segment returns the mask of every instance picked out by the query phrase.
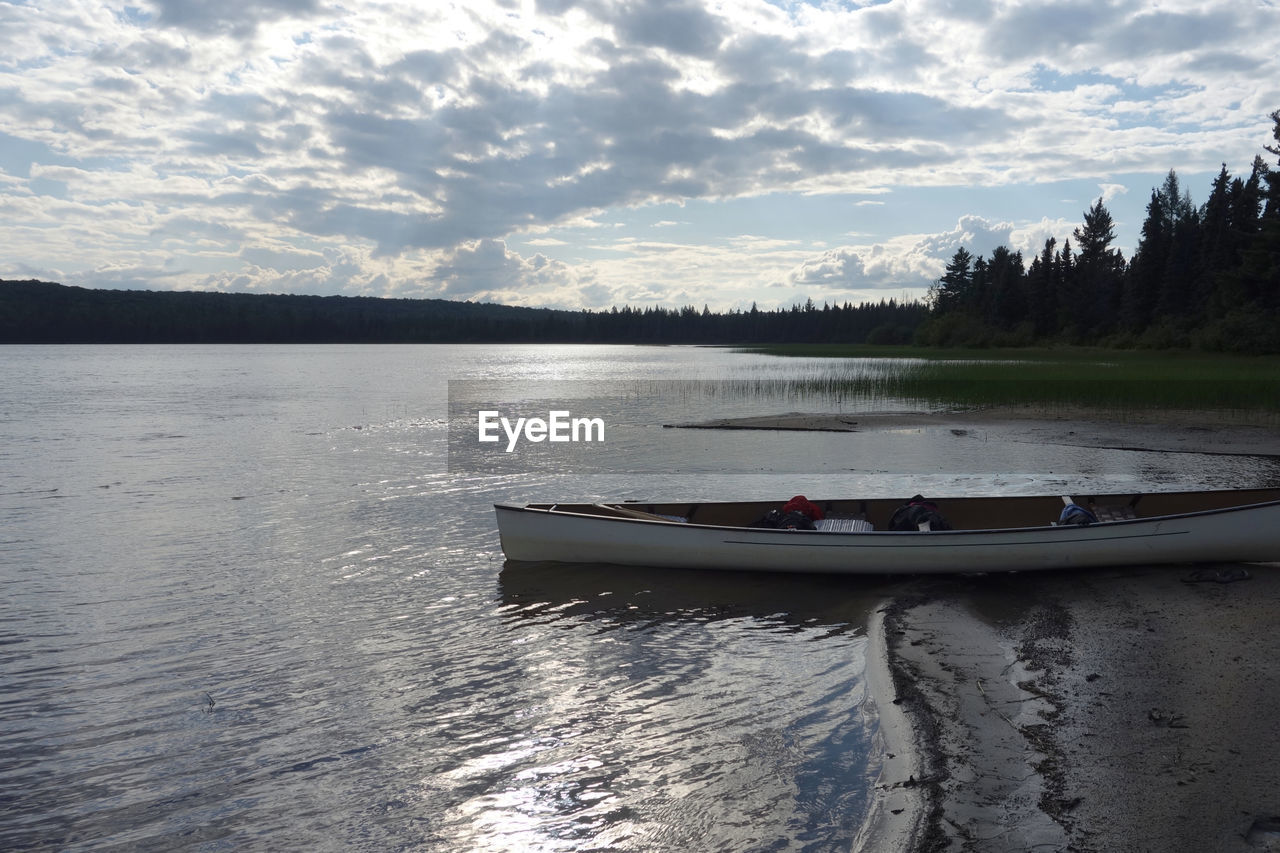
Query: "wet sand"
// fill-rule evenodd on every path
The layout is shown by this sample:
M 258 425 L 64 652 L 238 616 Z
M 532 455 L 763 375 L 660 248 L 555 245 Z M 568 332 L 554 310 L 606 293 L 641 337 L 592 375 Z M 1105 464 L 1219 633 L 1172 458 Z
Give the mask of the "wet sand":
M 1192 582 L 1192 568 L 1156 568 L 918 580 L 883 611 L 879 623 L 882 654 L 872 664 L 893 687 L 880 701 L 909 722 L 886 731 L 887 764 L 878 788 L 880 808 L 872 834 L 910 850 L 1243 851 L 1280 849 L 1280 631 L 1280 564 L 1253 564 L 1246 580 Z
M 1238 566 L 1150 568 L 919 578 L 910 581 L 872 620 L 868 683 L 877 699 L 884 762 L 872 817 L 855 849 L 930 851 L 1280 851 L 1280 596 L 1280 563 Z M 1142 423 L 1029 412 L 970 413 L 790 414 L 686 426 L 742 429 L 942 429 L 989 439 L 1203 453 L 1280 456 L 1280 429 L 1229 424 L 1201 415 Z

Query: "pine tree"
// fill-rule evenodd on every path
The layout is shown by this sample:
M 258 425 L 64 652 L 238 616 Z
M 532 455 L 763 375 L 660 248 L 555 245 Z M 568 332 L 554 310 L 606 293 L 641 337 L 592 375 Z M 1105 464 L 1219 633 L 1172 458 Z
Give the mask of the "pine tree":
M 1259 231 L 1251 245 L 1253 274 L 1261 307 L 1274 314 L 1280 312 L 1280 172 L 1268 169 L 1264 176 L 1267 186 L 1263 213 L 1259 223 Z M 1269 115 L 1274 122 L 1273 135 L 1277 145 L 1264 145 L 1265 150 L 1280 157 L 1280 109 Z
M 954 312 L 971 310 L 973 277 L 972 269 L 973 257 L 964 247 L 959 247 L 946 266 L 943 276 L 931 290 L 929 300 L 935 313 L 946 314 Z
M 1198 285 L 1202 269 L 1200 262 L 1200 226 L 1198 213 L 1187 191 L 1180 191 L 1176 173 L 1171 170 L 1161 190 L 1163 212 L 1169 235 L 1157 306 L 1157 313 L 1171 319 L 1184 322 L 1200 315 L 1206 302 L 1206 295 Z
M 1055 256 L 1056 277 L 1059 284 L 1057 291 L 1057 327 L 1060 332 L 1068 330 L 1072 325 L 1073 321 L 1076 281 L 1076 273 L 1070 239 L 1064 239 L 1062 250 Z
M 1076 259 L 1075 293 L 1071 303 L 1070 315 L 1077 335 L 1085 339 L 1095 339 L 1106 333 L 1114 322 L 1118 307 L 1124 262 L 1119 253 L 1109 249 L 1115 236 L 1113 219 L 1100 198 L 1085 214 L 1083 225 L 1072 232 L 1081 248 Z
M 1140 333 L 1148 327 L 1154 316 L 1158 302 L 1171 238 L 1172 229 L 1164 214 L 1164 207 L 1160 191 L 1153 188 L 1140 238 L 1126 279 L 1124 296 L 1122 300 L 1122 315 L 1125 325 L 1133 332 Z
M 1027 273 L 1027 288 L 1028 312 L 1036 338 L 1042 338 L 1057 332 L 1056 296 L 1057 292 L 1057 265 L 1055 261 L 1056 238 L 1051 237 L 1046 240 L 1041 254 L 1034 258 Z
M 1211 188 L 1210 195 L 1200 213 L 1200 244 L 1199 251 L 1201 264 L 1206 275 L 1211 278 L 1212 272 L 1234 265 L 1235 243 L 1232 224 L 1232 180 L 1224 163 Z M 1208 286 L 1210 282 L 1202 279 L 1201 286 Z M 1243 183 L 1238 191 L 1243 193 Z
M 1262 157 L 1255 157 L 1248 181 L 1234 180 L 1228 192 L 1229 228 L 1221 246 L 1209 241 L 1217 250 L 1203 258 L 1206 279 L 1213 284 L 1212 321 L 1199 327 L 1199 344 L 1217 349 L 1251 352 L 1280 352 L 1280 335 L 1276 332 L 1280 319 L 1280 176 L 1269 169 Z M 1270 115 L 1274 123 L 1273 136 L 1280 144 L 1280 109 Z M 1280 155 L 1280 146 L 1265 145 L 1267 151 Z M 1206 204 L 1206 223 L 1210 212 Z
M 990 280 L 988 263 L 981 255 L 974 259 L 970 288 L 970 293 L 966 310 L 979 319 L 984 318 L 989 299 Z
M 987 322 L 1002 331 L 1009 332 L 1028 319 L 1028 304 L 1023 259 L 1020 252 L 1011 252 L 1006 246 L 999 246 L 993 251 L 989 267 L 989 287 L 988 302 L 985 308 Z

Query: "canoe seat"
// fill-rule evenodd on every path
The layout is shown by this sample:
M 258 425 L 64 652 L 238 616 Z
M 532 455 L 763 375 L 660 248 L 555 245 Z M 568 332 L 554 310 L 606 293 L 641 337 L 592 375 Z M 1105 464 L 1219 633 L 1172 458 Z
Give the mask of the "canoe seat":
M 1091 505 L 1090 508 L 1100 522 L 1119 521 L 1137 518 L 1136 512 L 1133 506 L 1129 505 Z
M 871 523 L 862 518 L 844 517 L 827 517 L 814 523 L 817 530 L 829 532 L 868 532 L 874 529 Z

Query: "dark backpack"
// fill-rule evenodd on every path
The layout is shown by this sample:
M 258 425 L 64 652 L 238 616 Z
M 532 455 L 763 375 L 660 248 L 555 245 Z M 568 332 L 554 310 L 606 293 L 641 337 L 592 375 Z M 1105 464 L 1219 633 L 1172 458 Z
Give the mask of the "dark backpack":
M 906 504 L 896 510 L 890 521 L 890 531 L 918 531 L 921 523 L 928 521 L 931 530 L 952 530 L 951 526 L 940 512 L 936 504 L 923 498 L 923 495 L 916 495 Z
M 805 513 L 797 511 L 784 512 L 778 509 L 771 509 L 765 515 L 750 525 L 751 527 L 762 528 L 802 530 L 812 530 L 816 529 L 814 522 Z

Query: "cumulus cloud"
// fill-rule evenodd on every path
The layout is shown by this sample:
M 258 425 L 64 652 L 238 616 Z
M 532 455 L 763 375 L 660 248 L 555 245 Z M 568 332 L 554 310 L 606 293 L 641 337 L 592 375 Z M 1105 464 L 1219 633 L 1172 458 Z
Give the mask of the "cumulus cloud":
M 0 4 L 0 200 L 4 270 L 63 268 L 70 251 L 79 270 L 132 270 L 101 282 L 155 280 L 154 286 L 331 288 L 344 292 L 436 292 L 451 296 L 592 305 L 606 298 L 679 299 L 702 291 L 729 305 L 773 282 L 796 287 L 895 288 L 932 277 L 939 256 L 962 238 L 979 254 L 1018 237 L 1019 228 L 982 218 L 927 224 L 933 236 L 875 231 L 868 244 L 828 250 L 764 245 L 725 251 L 725 242 L 683 236 L 710 229 L 719 205 L 737 199 L 886 194 L 898 187 L 1025 186 L 1072 177 L 1088 178 L 1109 202 L 1130 189 L 1120 175 L 1247 165 L 1268 132 L 1264 118 L 1280 101 L 1280 28 L 1272 10 L 1215 0 L 1193 3 L 904 0 L 889 4 L 775 4 L 761 0 L 539 0 L 535 3 L 392 4 L 374 0 L 142 0 L 85 9 L 57 4 Z M 649 217 L 606 255 L 582 235 L 585 224 L 621 221 L 635 207 L 702 203 L 697 212 Z M 672 239 L 666 251 L 642 240 L 656 221 Z M 555 257 L 509 248 L 526 236 Z
M 1037 222 L 1019 225 L 1006 221 L 991 221 L 976 215 L 961 216 L 952 229 L 931 234 L 902 236 L 887 242 L 863 246 L 848 246 L 830 250 L 802 262 L 788 273 L 787 285 L 799 288 L 810 294 L 881 291 L 919 295 L 940 277 L 948 260 L 962 247 L 975 256 L 989 257 L 1000 246 L 1022 253 L 1027 262 L 1042 249 L 1046 240 L 1052 238 L 1060 244 L 1074 226 L 1066 221 L 1043 219 Z
M 838 289 L 856 288 L 876 284 L 866 281 L 866 266 L 858 252 L 853 249 L 843 248 L 824 253 L 819 257 L 804 263 L 791 275 L 791 283 L 801 285 L 813 285 Z
M 590 275 L 539 254 L 527 258 L 510 250 L 502 240 L 481 240 L 460 247 L 444 256 L 433 270 L 431 294 L 445 298 L 552 307 L 592 307 L 605 304 L 612 292 L 593 282 Z
M 1101 192 L 1100 198 L 1105 203 L 1112 201 L 1116 197 L 1126 194 L 1129 188 L 1123 184 L 1109 183 L 1104 183 L 1099 185 Z

